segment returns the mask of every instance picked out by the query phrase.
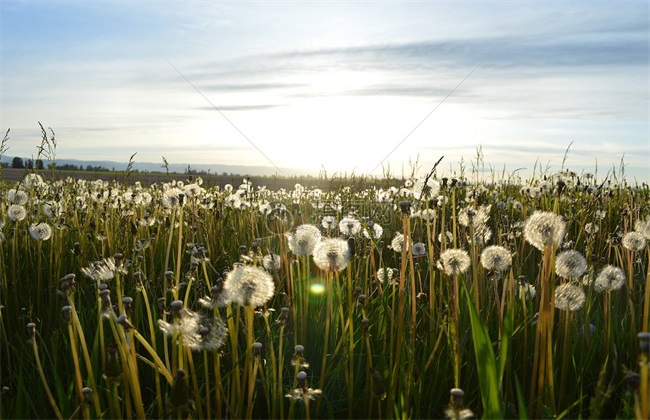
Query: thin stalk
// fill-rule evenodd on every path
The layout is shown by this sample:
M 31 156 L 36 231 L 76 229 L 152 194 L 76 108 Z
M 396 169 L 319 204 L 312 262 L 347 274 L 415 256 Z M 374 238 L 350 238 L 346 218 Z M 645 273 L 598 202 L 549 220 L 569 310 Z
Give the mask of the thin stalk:
M 49 401 L 54 411 L 55 415 L 59 420 L 63 419 L 62 415 L 58 407 L 52 394 L 46 379 L 40 359 L 39 354 L 38 348 L 35 337 L 32 337 L 30 341 L 32 342 L 32 346 L 38 371 Z

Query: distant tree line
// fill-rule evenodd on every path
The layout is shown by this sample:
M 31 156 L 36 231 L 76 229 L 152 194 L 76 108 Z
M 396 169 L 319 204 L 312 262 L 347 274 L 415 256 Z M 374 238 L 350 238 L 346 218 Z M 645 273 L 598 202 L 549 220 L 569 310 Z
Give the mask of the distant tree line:
M 44 162 L 40 159 L 32 160 L 34 159 L 24 159 L 20 157 L 14 157 L 11 164 L 3 163 L 3 167 L 9 167 L 17 169 L 44 169 Z M 97 166 L 87 165 L 84 169 L 83 165 L 65 164 L 60 165 L 56 165 L 56 169 L 61 170 L 77 171 L 100 172 L 106 172 L 111 170 L 103 166 Z M 49 165 L 55 165 L 54 162 Z

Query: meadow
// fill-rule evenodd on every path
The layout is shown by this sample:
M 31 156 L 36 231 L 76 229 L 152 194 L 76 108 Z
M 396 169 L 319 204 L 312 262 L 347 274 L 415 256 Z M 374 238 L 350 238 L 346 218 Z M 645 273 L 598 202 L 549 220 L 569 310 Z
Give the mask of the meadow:
M 208 185 L 200 177 L 145 184 L 132 180 L 53 179 L 47 171 L 0 183 L 1 418 L 474 418 L 649 418 L 650 284 L 650 190 L 646 184 L 628 185 L 624 180 L 565 170 L 519 179 L 510 175 L 481 180 L 475 172 L 446 177 L 433 170 L 426 176 L 393 181 L 340 179 L 329 188 L 298 184 L 277 190 L 245 180 L 229 185 Z

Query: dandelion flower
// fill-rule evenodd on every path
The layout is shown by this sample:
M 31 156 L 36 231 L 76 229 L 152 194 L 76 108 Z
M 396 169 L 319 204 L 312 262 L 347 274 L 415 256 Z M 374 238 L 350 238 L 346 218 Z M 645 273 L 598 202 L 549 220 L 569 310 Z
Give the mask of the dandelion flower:
M 37 224 L 31 224 L 29 227 L 29 232 L 33 239 L 39 241 L 43 241 L 47 240 L 51 237 L 52 233 L 52 228 L 46 223 L 42 222 Z
M 351 256 L 350 248 L 347 241 L 337 238 L 325 238 L 316 245 L 313 254 L 314 263 L 321 269 L 325 271 L 340 271 L 345 268 Z
M 228 273 L 224 282 L 224 290 L 229 301 L 237 303 L 240 305 L 258 307 L 264 306 L 273 295 L 275 290 L 275 287 L 272 276 L 266 271 L 258 267 L 242 265 L 238 266 Z
M 449 276 L 458 275 L 465 272 L 469 269 L 471 261 L 468 253 L 461 249 L 447 249 L 441 254 L 439 263 L 443 271 Z
M 351 216 L 345 216 L 339 223 L 339 228 L 342 234 L 348 236 L 353 236 L 359 234 L 361 230 L 361 224 L 359 220 Z
M 481 264 L 485 269 L 493 271 L 504 272 L 510 269 L 512 256 L 509 250 L 501 246 L 494 245 L 485 248 L 481 254 L 480 258 Z
M 565 232 L 566 227 L 565 223 L 562 219 L 562 217 L 549 212 L 535 211 L 526 221 L 524 225 L 524 237 L 526 241 L 542 252 L 546 245 L 553 245 L 557 247 L 561 245 Z
M 568 250 L 557 255 L 555 262 L 555 271 L 558 276 L 568 279 L 576 279 L 582 276 L 587 271 L 587 263 L 584 257 L 578 252 L 574 250 Z
M 297 227 L 294 233 L 286 233 L 289 247 L 294 255 L 310 255 L 314 250 L 314 248 L 321 238 L 321 232 L 316 226 L 308 224 L 304 224 Z
M 27 213 L 25 209 L 22 205 L 14 204 L 8 208 L 7 212 L 7 216 L 10 220 L 15 221 L 22 221 L 27 215 Z
M 561 310 L 577 311 L 584 305 L 586 298 L 584 291 L 580 287 L 567 283 L 557 287 L 555 293 L 555 307 Z
M 601 292 L 613 290 L 619 290 L 625 283 L 625 275 L 622 269 L 611 265 L 607 265 L 600 271 L 594 283 L 594 288 L 597 292 Z
M 646 239 L 640 232 L 632 231 L 625 234 L 622 239 L 622 243 L 623 247 L 629 250 L 636 251 L 640 251 L 644 249 L 646 245 Z

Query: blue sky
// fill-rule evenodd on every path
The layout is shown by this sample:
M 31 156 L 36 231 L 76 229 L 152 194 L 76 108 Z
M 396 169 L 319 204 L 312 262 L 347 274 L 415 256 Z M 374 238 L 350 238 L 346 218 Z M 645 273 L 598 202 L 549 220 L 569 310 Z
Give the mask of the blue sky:
M 458 171 L 461 158 L 469 168 L 480 144 L 487 168 L 531 171 L 536 163 L 559 170 L 566 149 L 571 144 L 565 167 L 605 174 L 624 157 L 627 177 L 650 181 L 649 106 L 649 7 L 647 2 L 593 1 L 263 2 L 2 1 L 1 129 L 12 128 L 9 155 L 35 155 L 40 135 L 37 120 L 57 133 L 59 158 L 126 161 L 136 151 L 138 161 L 200 164 L 205 163 L 275 166 L 379 175 L 387 164 L 393 173 L 410 172 L 409 163 L 417 159 L 424 170 L 444 155 L 442 171 Z

